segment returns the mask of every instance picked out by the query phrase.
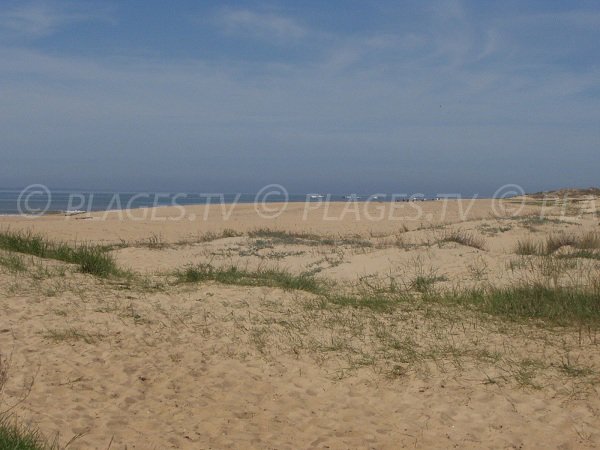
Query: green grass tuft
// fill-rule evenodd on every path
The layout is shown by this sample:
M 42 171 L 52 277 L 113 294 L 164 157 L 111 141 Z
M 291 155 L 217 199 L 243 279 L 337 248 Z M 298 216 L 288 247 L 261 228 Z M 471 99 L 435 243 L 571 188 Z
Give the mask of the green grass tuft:
M 85 342 L 87 344 L 93 344 L 101 340 L 104 336 L 100 334 L 96 333 L 89 333 L 85 331 L 81 330 L 77 328 L 68 328 L 66 329 L 49 329 L 43 334 L 45 338 L 58 342 L 81 341 Z
M 65 243 L 51 241 L 42 236 L 28 232 L 5 230 L 0 232 L 0 248 L 9 251 L 33 255 L 42 258 L 53 259 L 73 264 L 77 264 L 82 272 L 104 277 L 112 275 L 117 275 L 121 273 L 116 264 L 113 257 L 109 254 L 106 248 L 89 244 L 80 244 L 75 246 L 71 246 Z
M 216 267 L 209 264 L 202 264 L 194 266 L 189 266 L 176 274 L 180 282 L 185 282 L 190 283 L 194 282 L 215 281 L 223 284 L 227 284 L 249 286 L 258 286 L 277 287 L 289 290 L 301 290 L 314 293 L 321 293 L 323 289 L 322 283 L 311 275 L 305 274 L 296 275 L 289 272 L 277 269 L 260 269 L 253 271 L 242 269 L 236 266 Z
M 13 450 L 58 450 L 59 446 L 55 443 L 49 443 L 41 434 L 38 430 L 18 423 L 14 418 L 8 416 L 4 417 L 0 417 L 0 449 Z
M 446 277 L 417 277 L 411 288 L 421 294 L 425 301 L 466 306 L 485 313 L 515 320 L 539 319 L 556 325 L 589 324 L 600 324 L 600 284 L 588 287 L 580 286 L 561 287 L 536 284 L 525 284 L 501 288 L 489 287 L 448 291 L 430 289 L 435 282 L 444 281 Z M 260 269 L 253 271 L 240 268 L 236 266 L 216 267 L 209 264 L 188 267 L 176 273 L 179 282 L 188 283 L 215 281 L 223 284 L 249 286 L 263 286 L 311 292 L 319 296 L 315 305 L 324 309 L 328 304 L 363 309 L 368 309 L 378 312 L 391 312 L 401 304 L 415 300 L 415 294 L 409 290 L 365 288 L 347 292 L 341 292 L 333 286 L 306 274 L 297 275 L 277 269 Z
M 332 304 L 344 307 L 350 307 L 358 309 L 367 309 L 375 312 L 388 313 L 392 312 L 399 305 L 402 298 L 398 296 L 391 296 L 380 294 L 365 294 L 359 295 L 329 294 L 324 297 L 323 301 Z
M 270 239 L 276 244 L 285 245 L 319 245 L 320 243 L 326 245 L 333 245 L 334 243 L 332 239 L 325 238 L 316 234 L 301 232 L 295 232 L 265 228 L 259 228 L 248 232 L 248 236 L 251 238 Z
M 11 272 L 23 272 L 27 270 L 27 267 L 21 256 L 10 253 L 6 255 L 0 255 L 0 265 L 4 266 Z
M 389 295 L 389 293 L 363 292 L 355 294 L 341 294 L 336 292 L 320 280 L 309 274 L 296 275 L 286 271 L 277 269 L 260 269 L 253 271 L 242 269 L 236 266 L 216 267 L 209 264 L 202 264 L 188 267 L 175 273 L 180 283 L 193 283 L 209 281 L 214 281 L 224 284 L 233 285 L 274 287 L 289 290 L 299 290 L 309 292 L 320 296 L 318 301 L 323 307 L 328 304 L 364 309 L 382 312 L 390 312 L 395 308 L 400 300 L 399 295 Z
M 541 319 L 559 325 L 567 325 L 577 323 L 600 323 L 600 291 L 595 288 L 561 287 L 551 287 L 535 284 L 519 286 L 473 290 L 440 294 L 436 294 L 437 298 L 430 299 L 450 303 L 471 306 L 485 313 L 506 317 L 512 319 Z
M 359 235 L 355 235 L 341 236 L 337 237 L 328 235 L 322 235 L 305 232 L 295 232 L 282 230 L 278 230 L 266 228 L 261 228 L 248 232 L 249 238 L 271 239 L 275 244 L 282 245 L 308 245 L 312 246 L 321 245 L 333 246 L 338 245 L 344 245 L 356 247 L 372 247 L 373 243 L 368 240 L 363 238 Z

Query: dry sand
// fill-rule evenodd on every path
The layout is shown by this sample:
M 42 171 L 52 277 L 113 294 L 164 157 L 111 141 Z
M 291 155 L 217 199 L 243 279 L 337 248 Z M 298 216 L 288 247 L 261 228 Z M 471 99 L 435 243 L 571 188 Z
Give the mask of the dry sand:
M 20 419 L 37 425 L 49 437 L 59 432 L 62 445 L 78 434 L 69 449 L 253 448 L 593 448 L 600 445 L 600 400 L 596 389 L 600 359 L 594 330 L 543 327 L 485 317 L 459 308 L 409 305 L 389 314 L 317 307 L 313 294 L 269 288 L 228 286 L 211 283 L 155 287 L 99 280 L 56 262 L 28 258 L 29 271 L 15 274 L 0 266 L 0 352 L 10 359 L 10 377 L 0 403 L 9 406 L 32 390 L 14 410 Z M 375 284 L 392 278 L 408 283 L 421 274 L 436 275 L 440 286 L 502 285 L 532 274 L 526 267 L 513 268 L 515 242 L 527 236 L 538 240 L 551 233 L 599 230 L 594 201 L 580 202 L 564 216 L 549 216 L 550 220 L 538 220 L 541 206 L 531 201 L 512 216 L 519 204 L 505 203 L 506 217 L 495 217 L 499 209 L 490 200 L 462 201 L 394 205 L 332 204 L 326 212 L 324 205 L 291 204 L 275 219 L 260 217 L 253 205 L 238 205 L 230 212 L 219 205 L 187 207 L 183 219 L 178 208 L 89 214 L 70 217 L 0 218 L 0 227 L 33 230 L 59 240 L 121 245 L 113 251 L 120 265 L 146 275 L 151 285 L 184 265 L 203 263 L 285 268 L 297 273 L 311 271 L 321 278 L 338 282 L 341 289 L 363 279 Z M 317 234 L 336 240 L 333 245 L 239 235 L 207 241 L 207 233 L 220 233 L 227 228 L 243 234 L 262 228 Z M 459 229 L 481 237 L 486 244 L 482 249 L 439 241 L 445 231 Z M 566 362 L 585 371 L 574 374 L 561 369 Z M 583 260 L 596 275 L 599 266 Z M 385 350 L 385 339 L 396 342 Z M 560 214 L 560 207 L 543 213 Z

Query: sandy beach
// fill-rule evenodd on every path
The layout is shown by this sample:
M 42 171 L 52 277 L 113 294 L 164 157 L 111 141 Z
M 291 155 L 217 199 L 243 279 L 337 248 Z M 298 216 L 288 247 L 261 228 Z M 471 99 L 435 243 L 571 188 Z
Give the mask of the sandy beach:
M 549 449 L 600 449 L 600 51 L 600 1 L 545 1 L 482 2 L 463 0 L 405 1 L 231 1 L 1 0 L 0 13 L 0 450 L 242 450 Z
M 459 200 L 406 203 L 317 203 L 212 205 L 102 212 L 70 216 L 0 217 L 0 229 L 36 233 L 52 241 L 103 246 L 126 276 L 97 277 L 62 261 L 1 250 L 2 261 L 21 261 L 0 265 L 0 350 L 8 376 L 0 400 L 23 422 L 37 426 L 43 434 L 72 449 L 346 448 L 595 448 L 600 445 L 599 344 L 595 325 L 504 316 L 482 311 L 474 304 L 454 304 L 433 299 L 458 290 L 503 289 L 528 281 L 555 287 L 586 286 L 598 278 L 600 259 L 584 253 L 568 256 L 578 245 L 562 246 L 552 255 L 525 255 L 517 249 L 524 241 L 543 242 L 550 236 L 587 236 L 598 231 L 598 198 L 546 205 L 530 198 L 523 201 Z

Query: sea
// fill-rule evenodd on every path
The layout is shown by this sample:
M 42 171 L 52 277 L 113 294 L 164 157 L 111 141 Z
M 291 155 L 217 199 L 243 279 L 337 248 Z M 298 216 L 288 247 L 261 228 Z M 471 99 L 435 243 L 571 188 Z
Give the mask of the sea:
M 0 215 L 12 215 L 31 214 L 35 215 L 74 212 L 92 212 L 165 206 L 178 206 L 212 204 L 253 203 L 305 202 L 326 201 L 398 201 L 413 197 L 421 200 L 432 199 L 435 197 L 416 194 L 411 196 L 394 194 L 323 194 L 289 193 L 281 186 L 274 185 L 257 193 L 200 193 L 196 192 L 176 193 L 154 192 L 111 192 L 64 190 L 50 190 L 42 185 L 34 185 L 22 190 L 0 189 Z
M 43 213 L 47 214 L 74 211 L 101 211 L 179 205 L 184 206 L 188 205 L 244 203 L 263 202 L 270 203 L 287 201 L 292 202 L 307 201 L 307 194 L 284 194 L 280 192 L 261 193 L 230 193 L 224 194 L 202 193 L 129 192 L 93 192 L 71 191 L 49 191 L 41 188 L 33 191 L 11 190 L 0 190 L 0 215 L 39 214 Z

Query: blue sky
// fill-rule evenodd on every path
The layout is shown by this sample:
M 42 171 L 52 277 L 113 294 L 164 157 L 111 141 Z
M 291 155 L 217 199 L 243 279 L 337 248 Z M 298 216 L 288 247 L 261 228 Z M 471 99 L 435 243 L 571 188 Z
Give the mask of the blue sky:
M 269 183 L 281 183 L 293 192 L 493 193 L 501 184 L 516 183 L 531 191 L 561 187 L 599 185 L 600 162 L 600 4 L 596 1 L 326 1 L 206 2 L 186 1 L 1 1 L 0 10 L 0 186 L 17 187 L 40 182 L 55 188 L 224 192 L 252 192 Z

